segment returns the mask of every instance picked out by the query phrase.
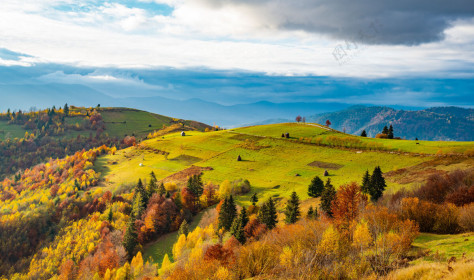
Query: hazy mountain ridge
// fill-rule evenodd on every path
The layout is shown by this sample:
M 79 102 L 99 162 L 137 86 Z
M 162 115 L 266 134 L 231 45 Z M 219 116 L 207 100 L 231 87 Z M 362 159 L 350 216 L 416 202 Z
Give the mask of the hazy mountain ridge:
M 353 134 L 359 134 L 365 129 L 369 137 L 373 137 L 382 130 L 384 126 L 392 124 L 394 128 L 396 136 L 408 139 L 441 140 L 470 141 L 474 141 L 474 109 L 469 109 L 457 107 L 435 107 L 416 111 L 398 110 L 388 107 L 384 107 L 374 106 L 370 107 L 360 106 L 354 106 L 342 111 L 320 114 L 305 118 L 311 122 L 324 123 L 328 118 L 332 123 L 332 127 L 338 130 Z

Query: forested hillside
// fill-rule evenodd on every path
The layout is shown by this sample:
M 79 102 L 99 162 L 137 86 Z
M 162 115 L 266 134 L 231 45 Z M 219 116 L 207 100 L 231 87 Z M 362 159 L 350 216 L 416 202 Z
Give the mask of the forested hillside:
M 344 110 L 331 113 L 321 114 L 305 118 L 308 122 L 325 123 L 326 120 L 330 120 L 333 128 L 347 133 L 359 135 L 364 129 L 369 137 L 373 137 L 377 134 L 381 132 L 384 126 L 394 125 L 395 135 L 405 139 L 441 140 L 454 141 L 474 141 L 474 109 L 468 109 L 456 107 L 437 107 L 416 111 L 397 110 L 387 107 L 375 107 L 355 106 Z

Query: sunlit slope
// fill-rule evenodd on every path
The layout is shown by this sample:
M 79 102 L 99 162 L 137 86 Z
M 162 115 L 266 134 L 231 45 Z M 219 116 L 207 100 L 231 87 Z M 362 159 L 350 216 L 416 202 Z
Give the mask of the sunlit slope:
M 97 167 L 106 179 L 106 185 L 113 187 L 136 182 L 138 178 L 145 178 L 152 170 L 160 180 L 185 169 L 193 165 L 210 169 L 204 171 L 203 179 L 218 184 L 225 180 L 248 179 L 257 192 L 265 191 L 262 196 L 287 196 L 295 189 L 303 199 L 307 198 L 306 189 L 311 179 L 316 175 L 323 177 L 324 171 L 328 170 L 331 179 L 336 186 L 353 181 L 360 182 L 363 173 L 367 170 L 372 171 L 375 166 L 380 166 L 384 172 L 415 166 L 434 160 L 435 156 L 417 154 L 438 146 L 456 148 L 461 152 L 474 147 L 473 143 L 430 142 L 431 146 L 417 145 L 412 141 L 413 149 L 416 153 L 369 150 L 365 149 L 334 147 L 301 142 L 300 137 L 306 138 L 326 136 L 347 137 L 347 135 L 318 126 L 298 124 L 280 124 L 274 125 L 259 126 L 223 131 L 203 133 L 199 132 L 188 132 L 184 137 L 177 133 L 145 141 L 137 146 L 100 158 Z M 403 146 L 410 141 L 390 140 L 378 140 L 385 146 L 404 150 Z M 387 180 L 389 191 L 397 190 L 401 187 L 410 187 L 411 184 L 400 184 L 389 177 Z M 290 133 L 290 139 L 281 138 L 281 133 Z M 243 161 L 236 161 L 239 154 Z M 373 141 L 370 139 L 362 139 L 361 141 Z

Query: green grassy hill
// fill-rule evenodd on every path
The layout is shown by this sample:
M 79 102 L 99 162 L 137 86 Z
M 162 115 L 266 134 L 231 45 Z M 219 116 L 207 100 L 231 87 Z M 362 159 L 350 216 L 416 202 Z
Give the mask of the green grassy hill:
M 328 142 L 330 137 L 344 140 L 347 135 L 315 124 L 302 124 L 288 123 L 240 128 L 230 130 L 203 133 L 198 131 L 188 132 L 184 138 L 178 133 L 172 133 L 162 137 L 144 141 L 139 145 L 99 159 L 98 169 L 110 185 L 133 183 L 140 177 L 145 178 L 152 170 L 160 178 L 169 181 L 186 179 L 186 176 L 174 176 L 175 179 L 167 177 L 179 172 L 185 175 L 187 171 L 204 170 L 203 180 L 219 183 L 225 180 L 248 179 L 256 191 L 263 192 L 262 196 L 287 196 L 294 190 L 307 199 L 306 188 L 312 178 L 317 175 L 322 177 L 325 170 L 329 171 L 329 178 L 337 185 L 361 180 L 362 174 L 367 170 L 372 171 L 374 167 L 379 165 L 385 173 L 392 172 L 387 179 L 390 192 L 401 187 L 411 187 L 412 184 L 399 183 L 396 179 L 401 175 L 393 171 L 411 168 L 422 173 L 423 169 L 433 168 L 443 170 L 449 169 L 450 163 L 456 161 L 457 168 L 472 163 L 472 159 L 461 155 L 464 151 L 474 148 L 474 142 L 439 142 L 423 141 L 417 145 L 415 141 L 373 139 L 351 136 L 362 144 L 375 142 L 379 143 L 378 150 L 370 150 L 366 148 L 335 146 Z M 439 149 L 458 152 L 457 156 L 449 156 L 448 163 L 439 161 L 439 157 L 434 155 Z M 281 138 L 281 133 L 290 133 L 290 138 Z M 321 137 L 322 142 L 315 143 L 311 139 Z M 236 161 L 240 154 L 242 161 Z M 248 198 L 242 197 L 242 202 Z M 192 165 L 197 167 L 189 169 Z
M 146 137 L 148 133 L 163 129 L 164 126 L 169 126 L 177 124 L 181 124 L 184 130 L 198 130 L 203 131 L 211 126 L 194 121 L 178 119 L 135 109 L 123 108 L 99 108 L 98 111 L 102 116 L 106 128 L 104 132 L 111 137 L 117 137 L 122 138 L 126 135 L 134 135 L 138 137 Z M 6 121 L 0 120 L 0 141 L 9 138 L 24 137 L 26 131 L 31 132 L 31 131 L 24 129 L 22 125 L 10 124 Z M 88 137 L 91 132 L 95 135 L 95 131 L 87 130 L 78 131 L 68 130 L 64 136 L 73 138 L 79 135 Z M 65 118 L 65 122 L 72 125 L 83 122 L 83 117 L 71 115 Z M 85 111 L 84 108 L 71 107 L 71 112 L 80 111 Z
M 424 180 L 435 171 L 443 172 L 456 168 L 466 168 L 474 164 L 474 159 L 460 154 L 474 148 L 474 142 L 439 142 L 423 141 L 418 144 L 414 141 L 379 139 L 372 139 L 350 136 L 361 141 L 352 147 L 335 146 L 329 140 L 345 139 L 349 135 L 315 124 L 304 124 L 288 123 L 259 126 L 254 126 L 214 132 L 189 131 L 183 138 L 178 132 L 142 142 L 137 146 L 118 151 L 115 155 L 107 155 L 99 158 L 95 165 L 97 171 L 102 173 L 102 186 L 114 192 L 133 186 L 139 178 L 146 178 L 152 170 L 160 181 L 184 184 L 189 175 L 203 172 L 203 181 L 219 184 L 225 180 L 248 179 L 253 187 L 249 194 L 237 197 L 237 201 L 242 205 L 250 205 L 249 198 L 256 191 L 262 201 L 270 197 L 275 198 L 281 210 L 284 200 L 295 190 L 303 201 L 302 207 L 304 212 L 311 205 L 318 203 L 318 199 L 310 199 L 307 194 L 307 187 L 313 177 L 317 175 L 324 179 L 324 171 L 328 169 L 329 177 L 336 187 L 353 181 L 360 182 L 363 174 L 367 170 L 372 171 L 375 166 L 380 166 L 386 177 L 389 193 L 402 188 L 411 188 Z M 164 238 L 149 246 L 145 252 L 146 257 L 151 256 L 160 261 L 165 253 L 170 253 L 172 243 L 168 240 L 176 240 L 176 233 L 171 233 Z M 356 146 L 374 142 L 379 143 L 375 150 L 361 149 Z M 458 155 L 445 156 L 433 155 L 440 149 L 458 153 Z M 281 133 L 290 133 L 290 138 L 282 138 Z M 239 154 L 243 161 L 236 161 Z M 316 141 L 317 137 L 324 140 Z

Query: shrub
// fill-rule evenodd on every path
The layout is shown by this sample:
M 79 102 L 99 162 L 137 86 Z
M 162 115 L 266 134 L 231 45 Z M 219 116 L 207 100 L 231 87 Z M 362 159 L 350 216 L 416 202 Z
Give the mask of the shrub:
M 460 225 L 464 231 L 474 231 L 474 203 L 471 203 L 471 204 L 463 206 L 459 211 L 459 216 L 458 220 Z

